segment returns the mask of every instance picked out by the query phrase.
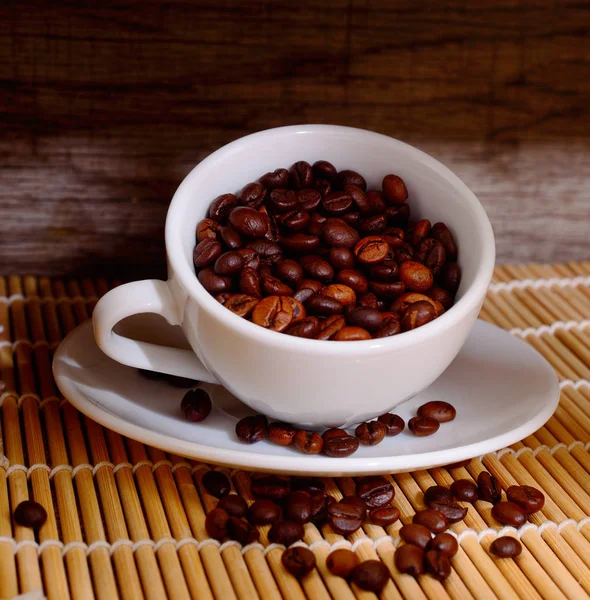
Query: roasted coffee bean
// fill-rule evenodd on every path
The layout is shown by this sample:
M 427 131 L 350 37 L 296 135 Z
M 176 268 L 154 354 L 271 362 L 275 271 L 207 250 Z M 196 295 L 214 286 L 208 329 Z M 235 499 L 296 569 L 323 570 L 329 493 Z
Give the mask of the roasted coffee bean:
M 434 308 L 431 303 L 423 301 L 412 303 L 402 314 L 400 321 L 402 330 L 407 331 L 413 330 L 426 324 L 436 318 L 436 313 Z
M 216 239 L 220 229 L 219 223 L 211 219 L 207 218 L 199 222 L 197 226 L 196 233 L 196 237 L 197 243 L 209 238 L 212 239 Z
M 267 223 L 267 230 L 263 238 L 271 242 L 278 242 L 281 236 L 279 225 L 277 220 L 277 216 L 266 211 L 266 207 L 262 206 L 260 210 L 266 217 Z
M 311 316 L 300 320 L 291 325 L 285 332 L 289 335 L 305 338 L 312 339 L 316 337 L 320 330 L 320 323 L 317 317 Z
M 350 326 L 346 326 L 341 329 L 331 338 L 335 341 L 355 341 L 368 340 L 372 338 L 371 334 L 367 330 L 360 327 Z
M 397 569 L 400 573 L 408 574 L 415 577 L 424 573 L 424 550 L 418 546 L 411 543 L 407 543 L 397 547 L 394 556 L 394 562 Z
M 315 179 L 313 186 L 318 192 L 320 192 L 321 198 L 332 191 L 332 184 L 326 179 Z
M 202 268 L 215 262 L 222 254 L 222 244 L 214 238 L 207 237 L 197 244 L 193 253 L 193 261 L 196 268 Z
M 344 306 L 353 306 L 356 302 L 356 293 L 352 288 L 344 284 L 338 283 L 336 284 L 332 284 L 325 287 L 320 291 L 320 295 L 332 298 L 337 300 Z
M 358 294 L 366 292 L 368 288 L 368 283 L 365 277 L 359 271 L 351 269 L 344 269 L 338 272 L 337 277 L 338 282 L 348 286 Z
M 243 187 L 238 196 L 239 204 L 249 207 L 257 209 L 261 206 L 265 199 L 267 191 L 263 184 L 259 182 L 252 182 Z
M 344 189 L 348 185 L 355 185 L 365 192 L 367 185 L 365 179 L 358 172 L 351 170 L 347 169 L 338 172 L 336 178 L 340 189 Z
M 444 514 L 437 510 L 431 509 L 426 509 L 418 512 L 413 516 L 412 523 L 413 523 L 425 526 L 428 530 L 434 533 L 440 533 L 445 531 L 448 527 L 448 521 Z
M 435 550 L 451 557 L 458 553 L 458 543 L 456 537 L 448 533 L 440 533 L 431 539 L 426 548 L 428 550 Z
M 293 445 L 296 432 L 297 431 L 294 427 L 287 423 L 279 422 L 274 422 L 269 425 L 268 434 L 268 438 L 273 443 L 282 446 L 288 446 Z
M 441 423 L 452 421 L 456 416 L 456 409 L 449 403 L 442 401 L 430 401 L 420 406 L 417 411 L 418 416 L 425 417 L 430 417 L 435 419 Z
M 370 209 L 369 215 L 375 215 L 380 214 L 385 212 L 386 206 L 383 197 L 383 193 L 373 190 L 371 191 L 367 191 L 366 194 L 367 202 L 369 203 Z
M 528 515 L 536 512 L 542 509 L 545 502 L 545 498 L 542 492 L 531 486 L 524 485 L 522 486 L 510 486 L 506 491 L 507 499 L 511 502 L 518 504 L 526 513 Z
M 293 164 L 289 170 L 291 186 L 297 190 L 310 187 L 313 182 L 313 171 L 311 165 L 305 161 L 299 161 Z
M 264 214 L 252 208 L 245 206 L 240 206 L 233 209 L 229 214 L 229 222 L 238 233 L 250 238 L 262 238 L 266 234 L 268 226 L 268 221 Z
M 451 574 L 451 567 L 449 559 L 447 555 L 436 550 L 429 550 L 425 552 L 424 559 L 426 572 L 439 581 L 446 579 Z
M 275 501 L 284 499 L 290 491 L 290 485 L 289 481 L 273 475 L 265 475 L 254 480 L 251 484 L 251 493 L 257 498 L 265 498 Z
M 207 418 L 211 411 L 212 406 L 209 394 L 203 389 L 199 388 L 199 389 L 188 391 L 184 396 L 181 403 L 181 411 L 185 418 L 192 422 L 200 422 Z
M 255 416 L 249 416 L 242 419 L 236 424 L 236 433 L 240 441 L 251 444 L 259 442 L 266 437 L 268 430 L 268 423 L 266 417 L 263 415 L 257 415 Z
M 347 313 L 346 317 L 349 324 L 354 326 L 361 327 L 372 332 L 382 326 L 383 322 L 382 314 L 378 310 L 370 308 L 360 307 L 353 309 Z
M 303 189 L 296 192 L 296 196 L 299 207 L 304 211 L 308 212 L 308 213 L 317 209 L 321 202 L 322 194 L 316 189 L 309 188 L 307 189 Z
M 442 486 L 436 485 L 434 486 L 430 486 L 424 493 L 424 504 L 430 508 L 432 508 L 431 503 L 453 503 L 453 496 L 449 488 Z
M 429 296 L 433 301 L 437 301 L 441 303 L 446 311 L 452 306 L 453 302 L 453 297 L 450 292 L 442 288 L 434 287 L 427 291 L 428 298 Z
M 404 203 L 387 207 L 384 213 L 388 217 L 388 222 L 391 226 L 400 227 L 406 227 L 410 217 L 410 208 L 408 204 Z
M 450 490 L 456 500 L 474 503 L 478 500 L 478 486 L 473 482 L 466 479 L 461 479 L 453 482 L 450 488 Z
M 387 260 L 379 264 L 373 265 L 369 268 L 369 276 L 371 280 L 375 280 L 381 282 L 391 282 L 395 280 L 398 274 L 398 265 L 393 261 Z
M 342 191 L 333 191 L 322 197 L 321 205 L 325 214 L 332 216 L 339 216 L 349 211 L 353 204 L 353 198 L 349 193 Z
M 303 233 L 296 233 L 289 236 L 285 236 L 281 238 L 281 243 L 284 248 L 290 252 L 298 254 L 311 254 L 320 246 L 320 238 L 315 235 L 310 235 Z
M 330 248 L 328 255 L 328 260 L 333 267 L 337 270 L 342 270 L 353 269 L 355 262 L 355 258 L 353 252 L 347 248 L 338 247 L 340 248 Z
M 334 575 L 347 579 L 355 567 L 360 564 L 360 561 L 354 552 L 345 548 L 340 548 L 330 553 L 326 559 L 326 567 Z
M 359 564 L 351 571 L 350 576 L 351 582 L 355 583 L 359 588 L 379 594 L 389 580 L 389 572 L 386 566 L 379 560 L 368 560 Z
M 293 293 L 293 289 L 279 279 L 275 277 L 271 276 L 267 276 L 262 280 L 261 287 L 264 295 L 275 296 L 291 296 Z
M 363 511 L 367 512 L 367 506 L 365 502 L 358 496 L 354 494 L 350 495 L 346 495 L 339 501 L 345 504 L 352 504 L 356 505 Z
M 386 436 L 392 437 L 398 435 L 403 431 L 405 427 L 405 423 L 403 419 L 398 415 L 391 413 L 386 413 L 386 414 L 379 416 L 377 420 L 385 425 L 386 431 L 385 429 Z
M 244 546 L 258 541 L 260 535 L 257 529 L 245 520 L 230 516 L 227 523 L 227 536 L 238 542 Z
M 437 432 L 440 426 L 439 422 L 429 417 L 414 417 L 408 421 L 408 427 L 413 434 L 420 437 L 424 436 L 428 436 L 432 435 Z
M 310 313 L 325 316 L 329 316 L 344 312 L 344 306 L 338 300 L 319 294 L 315 294 L 308 299 L 305 303 L 306 310 Z
M 207 532 L 210 537 L 219 540 L 223 539 L 227 534 L 227 526 L 230 516 L 224 509 L 218 507 L 209 512 L 205 520 L 205 527 Z
M 205 473 L 202 478 L 202 483 L 208 493 L 218 498 L 221 498 L 229 494 L 231 490 L 231 484 L 227 476 L 220 471 L 210 470 Z
M 408 260 L 399 265 L 399 275 L 401 280 L 409 290 L 419 292 L 426 292 L 433 284 L 433 276 L 431 271 L 425 266 L 420 263 L 410 260 Z
M 321 340 L 328 340 L 333 338 L 340 330 L 346 326 L 345 318 L 339 315 L 333 315 L 320 322 L 320 332 L 317 334 L 316 339 Z
M 284 503 L 284 515 L 285 519 L 303 523 L 309 522 L 312 516 L 311 497 L 309 493 L 305 491 L 299 490 L 290 492 L 286 497 Z
M 272 525 L 268 533 L 268 538 L 269 542 L 289 546 L 304 537 L 304 528 L 302 523 L 285 520 L 280 520 Z
M 291 489 L 294 491 L 304 491 L 311 495 L 319 493 L 325 493 L 325 483 L 320 479 L 313 477 L 293 477 L 291 480 Z
M 245 518 L 248 512 L 248 505 L 244 499 L 236 494 L 230 494 L 221 498 L 216 507 L 226 511 L 231 516 L 238 518 Z
M 341 535 L 349 535 L 358 530 L 361 526 L 365 516 L 366 510 L 355 503 L 346 503 L 342 501 L 335 503 L 328 507 L 328 522 L 334 531 Z
M 503 525 L 507 525 L 519 528 L 527 522 L 527 514 L 521 506 L 513 502 L 507 501 L 501 501 L 494 505 L 491 512 L 492 516 Z
M 324 160 L 320 160 L 315 162 L 312 167 L 314 175 L 316 179 L 324 179 L 329 181 L 333 181 L 337 175 L 337 171 L 335 167 L 329 162 Z
M 284 568 L 297 578 L 303 578 L 313 570 L 316 565 L 316 561 L 314 553 L 306 547 L 297 547 L 289 548 L 283 552 L 281 559 Z
M 422 301 L 429 303 L 435 308 L 435 304 L 434 300 L 423 294 L 415 292 L 407 292 L 398 297 L 391 305 L 391 310 L 392 312 L 400 315 L 410 306 L 415 303 Z
M 428 236 L 430 232 L 431 226 L 431 222 L 427 219 L 422 219 L 416 223 L 411 240 L 414 246 L 419 246 Z
M 404 239 L 405 235 L 403 229 L 398 228 L 394 227 L 387 227 L 382 234 L 382 236 L 392 249 L 394 249 L 400 246 L 404 243 Z
M 369 236 L 364 238 L 363 238 L 355 245 L 354 252 L 355 255 L 360 262 L 367 264 L 377 263 L 383 261 L 387 256 L 389 250 L 389 246 L 381 236 Z
M 330 218 L 323 223 L 321 234 L 324 241 L 329 247 L 348 248 L 348 249 L 352 248 L 356 245 L 360 238 L 358 231 L 356 229 L 340 219 Z
M 327 508 L 336 501 L 332 496 L 321 493 L 311 494 L 311 501 L 312 511 L 311 522 L 318 524 L 322 524 L 326 522 L 327 518 Z
M 248 518 L 251 523 L 257 525 L 263 525 L 274 524 L 283 518 L 283 515 L 281 507 L 273 501 L 265 498 L 261 498 L 254 501 L 248 509 Z
M 361 294 L 358 298 L 358 305 L 364 307 L 378 309 L 378 301 L 376 295 L 371 292 L 367 292 Z
M 307 228 L 307 233 L 311 236 L 318 237 L 317 245 L 319 246 L 320 242 L 320 237 L 322 233 L 323 226 L 327 219 L 328 218 L 317 212 L 312 212 L 310 215 L 310 221 Z
M 418 524 L 412 524 L 403 525 L 399 531 L 400 538 L 407 543 L 418 547 L 423 550 L 431 540 L 431 533 L 425 526 Z
M 263 265 L 272 265 L 281 261 L 283 257 L 282 248 L 277 243 L 262 239 L 258 239 L 247 243 L 247 248 L 254 250 L 258 254 L 259 262 Z
M 427 267 L 428 267 L 435 276 L 441 271 L 446 261 L 446 253 L 442 244 L 430 238 L 423 241 L 416 256 L 417 260 L 421 261 Z
M 270 194 L 268 204 L 272 211 L 278 214 L 286 213 L 295 210 L 298 206 L 298 201 L 296 193 L 294 191 L 286 189 L 275 189 Z
M 272 190 L 278 188 L 283 188 L 287 186 L 289 182 L 289 172 L 283 168 L 279 168 L 272 172 L 268 172 L 259 179 L 260 183 L 268 190 Z
M 209 217 L 213 220 L 219 222 L 223 222 L 229 214 L 238 204 L 238 198 L 233 194 L 222 194 L 213 200 L 209 209 Z
M 372 421 L 367 423 L 361 423 L 355 430 L 355 434 L 362 445 L 369 446 L 373 446 L 378 444 L 385 438 L 386 428 L 384 424 L 378 421 Z
M 379 235 L 383 233 L 387 227 L 387 217 L 383 214 L 360 218 L 357 224 L 358 229 L 364 236 Z
M 294 439 L 296 447 L 307 454 L 316 454 L 322 451 L 324 444 L 324 440 L 318 433 L 301 429 L 297 431 Z
M 344 429 L 333 427 L 335 428 L 330 428 L 324 431 L 322 435 L 325 442 L 331 439 L 345 437 L 349 435 Z
M 239 272 L 244 267 L 244 260 L 242 255 L 236 251 L 228 251 L 221 255 L 215 262 L 214 267 L 214 271 L 217 275 L 228 276 L 232 276 Z
M 223 226 L 219 228 L 219 233 L 221 238 L 227 247 L 231 250 L 238 250 L 242 246 L 242 242 L 241 238 L 239 234 L 236 230 L 231 227 L 227 226 Z M 242 259 L 243 261 L 243 256 L 241 255 Z
M 369 511 L 369 515 L 371 522 L 378 526 L 385 527 L 389 526 L 399 519 L 400 515 L 400 512 L 398 508 L 394 506 L 375 507 Z
M 348 212 L 340 216 L 343 221 L 349 225 L 354 226 L 356 226 L 360 218 L 360 212 Z
M 383 476 L 378 475 L 376 476 L 367 476 L 358 481 L 356 487 L 356 494 L 366 503 L 368 508 L 374 508 L 389 504 L 394 497 L 395 491 L 391 483 L 386 480 Z
M 387 174 L 382 181 L 382 188 L 385 197 L 390 204 L 402 204 L 408 199 L 408 192 L 404 182 L 399 176 L 392 174 Z
M 250 297 L 261 298 L 260 277 L 258 273 L 254 268 L 246 267 L 240 272 L 239 284 L 240 290 L 246 295 Z
M 463 507 L 453 502 L 430 502 L 428 505 L 431 509 L 439 511 L 445 516 L 450 524 L 460 521 L 464 519 L 468 511 L 467 507 Z
M 398 246 L 394 247 L 394 257 L 397 263 L 400 264 L 407 261 L 411 261 L 413 257 L 414 251 L 413 247 L 407 242 L 404 242 Z
M 373 338 L 379 338 L 388 337 L 399 334 L 401 331 L 401 325 L 397 316 L 390 313 L 382 313 L 383 321 L 381 327 L 374 333 Z
M 492 475 L 485 471 L 479 472 L 478 479 L 477 478 L 479 500 L 483 500 L 495 504 L 501 500 L 501 496 L 502 488 L 500 482 Z
M 355 452 L 359 446 L 359 440 L 354 436 L 346 434 L 345 436 L 326 439 L 324 436 L 324 443 L 323 450 L 325 454 L 333 458 L 337 458 L 349 456 Z
M 39 529 L 44 524 L 47 519 L 47 513 L 44 507 L 40 504 L 32 500 L 26 500 L 20 502 L 16 507 L 13 514 L 14 521 L 19 525 L 35 529 Z
M 252 315 L 252 321 L 256 324 L 273 331 L 284 331 L 292 323 L 293 317 L 293 310 L 291 304 L 284 296 L 267 296 L 259 302 L 254 309 Z
M 215 295 L 228 291 L 231 287 L 232 282 L 230 278 L 216 275 L 211 268 L 206 268 L 199 271 L 198 275 L 198 279 L 201 284 L 210 294 Z
M 457 257 L 457 246 L 451 233 L 447 226 L 443 222 L 438 222 L 431 228 L 430 236 L 440 242 L 444 247 L 446 255 L 451 261 L 455 261 Z
M 310 213 L 304 210 L 293 210 L 277 217 L 282 227 L 292 232 L 301 232 L 307 227 L 310 221 Z
M 522 546 L 519 540 L 510 536 L 501 536 L 492 542 L 489 549 L 491 553 L 501 558 L 513 558 L 520 555 L 522 552 Z
M 455 262 L 451 262 L 446 264 L 441 273 L 442 279 L 442 284 L 445 289 L 452 293 L 456 292 L 459 286 L 461 278 L 461 273 L 459 265 Z
M 405 284 L 401 281 L 384 283 L 384 282 L 371 281 L 369 284 L 369 288 L 373 293 L 382 298 L 386 298 L 391 300 L 396 298 L 403 294 L 406 290 Z
M 260 259 L 258 253 L 254 250 L 250 248 L 241 248 L 237 251 L 244 257 L 244 268 L 251 268 L 257 270 L 260 266 Z
M 352 185 L 346 185 L 343 190 L 353 198 L 354 208 L 359 210 L 361 214 L 366 215 L 372 214 L 372 206 L 370 201 L 367 197 L 363 190 L 361 190 L 358 186 Z

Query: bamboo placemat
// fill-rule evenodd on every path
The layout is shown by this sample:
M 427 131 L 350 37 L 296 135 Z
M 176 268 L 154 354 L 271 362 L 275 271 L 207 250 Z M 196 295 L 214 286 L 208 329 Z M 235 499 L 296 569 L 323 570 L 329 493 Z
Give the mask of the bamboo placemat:
M 401 510 L 401 521 L 385 529 L 368 524 L 347 539 L 332 532 L 329 526 L 306 525 L 305 542 L 315 552 L 318 568 L 300 583 L 281 567 L 282 546 L 268 546 L 265 528 L 261 528 L 261 543 L 244 548 L 235 542 L 221 544 L 208 538 L 204 526 L 205 515 L 216 502 L 199 483 L 207 467 L 121 437 L 86 418 L 60 397 L 51 375 L 51 355 L 62 337 L 90 316 L 95 300 L 109 288 L 106 280 L 63 281 L 29 277 L 0 278 L 0 433 L 0 599 L 28 593 L 31 597 L 125 599 L 189 598 L 230 600 L 235 598 L 367 600 L 376 596 L 328 573 L 324 560 L 334 546 L 351 546 L 361 559 L 380 558 L 392 574 L 380 597 L 385 599 L 544 598 L 590 598 L 590 264 L 499 266 L 480 317 L 523 337 L 552 363 L 561 381 L 561 401 L 553 417 L 539 431 L 509 448 L 474 459 L 466 468 L 440 468 L 390 476 L 396 491 L 394 503 Z M 546 506 L 518 531 L 501 527 L 492 517 L 489 503 L 469 505 L 466 520 L 451 526 L 461 545 L 450 577 L 441 583 L 430 577 L 401 575 L 392 564 L 399 529 L 422 506 L 422 492 L 433 483 L 448 485 L 456 478 L 475 478 L 483 468 L 495 474 L 505 488 L 513 484 L 531 484 L 546 493 Z M 10 510 L 27 497 L 35 499 L 47 509 L 48 519 L 36 538 L 31 530 L 13 524 Z M 487 550 L 496 536 L 507 532 L 521 538 L 524 552 L 516 559 L 494 559 Z M 327 489 L 335 496 L 355 491 L 352 478 L 326 479 Z M 250 501 L 248 472 L 229 472 L 237 492 Z

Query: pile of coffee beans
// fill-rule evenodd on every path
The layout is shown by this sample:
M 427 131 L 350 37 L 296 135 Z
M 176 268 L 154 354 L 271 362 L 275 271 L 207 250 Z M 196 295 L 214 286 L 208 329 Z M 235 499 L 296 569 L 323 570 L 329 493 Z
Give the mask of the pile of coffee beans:
M 360 174 L 350 170 L 339 171 L 326 160 L 312 164 L 300 160 L 288 170 L 283 168 L 265 174 L 256 182 L 248 183 L 238 194 L 226 193 L 215 198 L 209 207 L 208 216 L 198 224 L 193 258 L 196 274 L 202 286 L 229 310 L 265 328 L 295 336 L 321 340 L 352 341 L 386 337 L 417 328 L 433 320 L 451 307 L 460 281 L 457 246 L 448 227 L 442 222 L 431 225 L 430 220 L 411 221 L 407 189 L 402 179 L 392 173 L 384 177 L 381 190 L 367 190 L 366 181 Z

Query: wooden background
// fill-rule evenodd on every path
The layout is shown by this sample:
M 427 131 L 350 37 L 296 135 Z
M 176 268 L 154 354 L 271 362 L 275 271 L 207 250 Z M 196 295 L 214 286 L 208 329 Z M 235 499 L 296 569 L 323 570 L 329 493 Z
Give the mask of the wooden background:
M 588 238 L 590 203 L 590 3 L 579 0 L 432 0 L 348 0 L 284 2 L 269 0 L 78 1 L 2 0 L 0 7 L 0 273 L 148 276 L 164 273 L 163 224 L 169 198 L 190 168 L 217 147 L 246 133 L 283 124 L 322 122 L 360 126 L 401 138 L 433 154 L 457 172 L 482 200 L 495 226 L 499 261 L 562 261 L 590 257 Z

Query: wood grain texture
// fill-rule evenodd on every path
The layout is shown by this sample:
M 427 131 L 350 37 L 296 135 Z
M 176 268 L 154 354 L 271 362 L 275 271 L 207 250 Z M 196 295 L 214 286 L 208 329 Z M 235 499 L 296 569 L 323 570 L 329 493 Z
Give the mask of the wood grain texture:
M 590 156 L 590 6 L 588 2 L 460 0 L 428 1 L 342 0 L 289 3 L 269 0 L 188 1 L 124 0 L 96 3 L 3 0 L 0 9 L 0 272 L 125 275 L 131 277 L 164 274 L 163 225 L 168 202 L 184 175 L 209 152 L 238 137 L 267 127 L 306 122 L 328 122 L 372 129 L 408 141 L 433 154 L 458 173 L 482 200 L 494 224 L 500 261 L 546 261 L 582 259 L 590 255 L 588 235 Z

